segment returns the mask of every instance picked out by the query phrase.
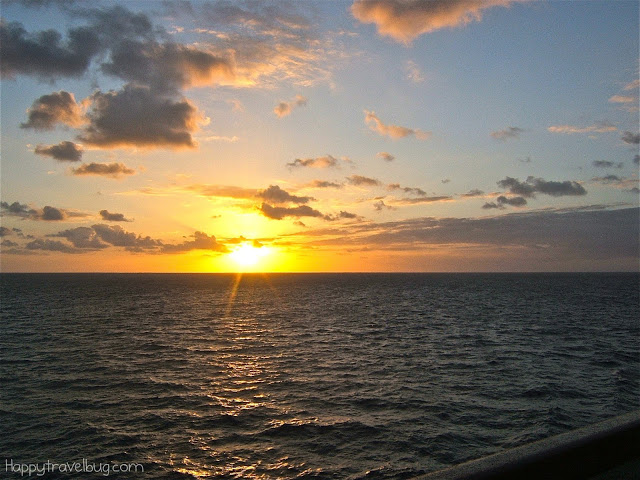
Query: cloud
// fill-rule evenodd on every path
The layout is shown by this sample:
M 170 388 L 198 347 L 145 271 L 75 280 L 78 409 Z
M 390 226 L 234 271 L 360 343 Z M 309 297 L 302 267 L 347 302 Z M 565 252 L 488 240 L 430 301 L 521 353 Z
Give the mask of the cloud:
M 622 177 L 615 175 L 610 175 L 605 176 L 592 178 L 591 180 L 598 183 L 606 185 L 610 185 L 618 189 L 623 190 L 630 193 L 636 193 L 638 186 L 638 176 L 628 177 Z
M 42 239 L 36 239 L 24 245 L 27 250 L 41 250 L 58 252 L 74 254 L 72 253 L 83 253 L 83 249 L 78 249 L 70 246 L 62 242 L 56 240 Z
M 69 30 L 67 42 L 62 42 L 62 35 L 54 30 L 41 31 L 35 34 L 28 34 L 21 24 L 16 22 L 8 23 L 1 21 L 0 26 L 0 43 L 2 47 L 0 54 L 2 76 L 12 78 L 17 74 L 33 75 L 45 79 L 51 79 L 57 76 L 78 76 L 85 72 L 93 56 L 100 51 L 98 39 L 91 29 L 84 27 Z
M 81 106 L 77 104 L 73 94 L 65 91 L 60 91 L 38 97 L 27 111 L 28 120 L 20 125 L 20 128 L 40 130 L 52 130 L 58 124 L 74 127 L 78 127 L 84 124 L 86 120 L 84 118 Z
M 101 241 L 100 237 L 97 233 L 94 228 L 86 227 L 77 227 L 77 228 L 65 230 L 49 236 L 56 237 L 65 237 L 74 247 L 84 249 L 103 249 L 109 246 Z
M 387 152 L 378 152 L 376 155 L 377 157 L 389 162 L 393 161 L 395 158 L 396 157 Z
M 336 216 L 336 218 L 341 219 L 356 219 L 360 218 L 358 215 L 350 212 L 344 211 L 340 211 Z
M 50 221 L 59 221 L 66 220 L 70 218 L 81 218 L 89 216 L 87 213 L 67 210 L 50 206 L 45 206 L 41 209 L 32 208 L 25 204 L 21 204 L 18 202 L 9 203 L 4 201 L 0 203 L 0 210 L 4 216 L 5 215 L 19 217 L 24 219 Z
M 348 177 L 347 178 L 347 182 L 352 185 L 357 186 L 378 186 L 382 184 L 378 179 L 372 178 L 354 174 Z
M 485 203 L 482 207 L 484 209 L 504 209 L 507 205 L 517 207 L 523 207 L 527 205 L 527 200 L 521 196 L 511 197 L 506 197 L 501 195 L 496 198 L 496 202 L 489 202 Z
M 279 102 L 277 106 L 273 110 L 277 117 L 280 118 L 287 116 L 291 113 L 294 108 L 307 105 L 307 98 L 300 95 L 296 95 L 292 100 L 288 101 L 283 101 Z
M 31 209 L 27 204 L 21 204 L 17 201 L 10 204 L 8 202 L 2 201 L 0 204 L 0 208 L 3 214 L 13 216 L 23 217 L 24 218 L 37 216 L 37 212 L 35 209 Z
M 505 129 L 497 131 L 491 132 L 490 136 L 497 140 L 504 141 L 511 139 L 515 139 L 519 138 L 520 133 L 524 132 L 523 128 L 515 127 L 510 126 Z
M 637 98 L 633 96 L 632 96 L 613 95 L 615 96 L 610 97 L 608 101 L 611 103 L 635 103 L 637 102 Z
M 599 123 L 585 127 L 580 127 L 568 125 L 560 125 L 552 126 L 548 127 L 548 131 L 554 133 L 568 134 L 585 133 L 602 133 L 616 131 L 617 127 L 606 122 L 601 122 Z
M 393 205 L 411 205 L 431 203 L 443 201 L 448 201 L 452 200 L 452 196 L 421 196 L 419 197 L 413 197 L 397 199 L 393 200 Z
M 191 135 L 198 129 L 203 119 L 197 108 L 187 99 L 176 100 L 158 95 L 147 88 L 128 85 L 119 91 L 96 92 L 90 97 L 91 109 L 88 114 L 90 123 L 79 137 L 85 143 L 104 148 L 127 147 L 140 147 L 144 148 L 165 147 L 177 149 L 186 148 L 195 148 L 195 143 Z
M 17 247 L 20 245 L 16 242 L 14 242 L 8 239 L 5 239 L 0 242 L 0 246 L 7 248 L 12 248 Z
M 385 209 L 391 210 L 395 210 L 395 207 L 388 205 L 382 200 L 377 200 L 379 201 L 374 202 L 373 206 L 376 211 L 381 211 Z
M 484 195 L 484 192 L 481 190 L 477 189 L 473 189 L 468 192 L 460 195 L 460 196 L 468 198 L 482 196 Z
M 174 245 L 167 244 L 163 245 L 161 251 L 164 253 L 177 253 L 195 250 L 208 250 L 216 252 L 225 253 L 229 251 L 227 247 L 217 241 L 214 235 L 208 235 L 204 232 L 196 231 L 193 235 L 193 240 L 187 240 L 179 244 L 172 244 Z
M 268 202 L 279 204 L 290 202 L 298 204 L 304 204 L 309 202 L 315 200 L 313 197 L 299 196 L 293 195 L 287 192 L 276 185 L 270 185 L 267 189 L 257 193 L 256 197 L 260 198 Z
M 356 0 L 351 7 L 352 15 L 362 23 L 374 23 L 380 35 L 388 36 L 398 42 L 408 45 L 418 36 L 445 28 L 452 28 L 466 25 L 472 22 L 481 20 L 483 10 L 497 6 L 506 7 L 518 0 Z
M 128 219 L 121 213 L 111 213 L 106 210 L 101 210 L 99 213 L 102 219 L 106 221 L 115 222 L 130 222 L 133 221 Z
M 623 88 L 625 91 L 632 90 L 640 88 L 640 80 L 638 79 L 637 79 L 633 81 L 624 86 L 624 88 Z
M 625 143 L 632 144 L 640 144 L 640 133 L 634 133 L 629 131 L 625 131 L 622 136 L 621 138 Z
M 65 215 L 63 211 L 54 207 L 49 206 L 45 206 L 40 217 L 42 220 L 49 221 L 57 221 L 65 219 Z
M 413 136 L 418 139 L 423 140 L 427 139 L 431 136 L 431 132 L 400 126 L 392 125 L 387 125 L 382 122 L 376 114 L 372 111 L 365 110 L 365 122 L 371 130 L 382 136 L 387 136 L 393 139 L 405 138 L 406 137 Z
M 209 51 L 186 45 L 171 43 L 160 43 L 156 41 L 124 39 L 111 48 L 110 62 L 101 64 L 101 68 L 103 72 L 135 84 L 148 86 L 157 91 L 171 92 L 190 87 L 220 84 L 233 84 L 235 80 L 234 66 L 230 60 Z
M 573 208 L 517 212 L 505 215 L 476 218 L 441 218 L 427 217 L 380 223 L 366 222 L 343 227 L 339 236 L 337 229 L 325 233 L 321 230 L 303 232 L 304 238 L 316 238 L 308 246 L 315 247 L 336 245 L 343 249 L 353 247 L 394 250 L 413 250 L 422 254 L 432 247 L 444 246 L 458 249 L 451 265 L 460 267 L 460 261 L 465 258 L 474 262 L 480 249 L 490 253 L 489 263 L 483 266 L 495 269 L 498 262 L 511 270 L 533 271 L 543 269 L 557 269 L 559 265 L 575 269 L 609 270 L 613 268 L 623 268 L 637 271 L 639 248 L 638 240 L 640 212 L 638 208 L 626 208 L 611 210 L 606 204 Z
M 592 162 L 592 165 L 597 168 L 618 168 L 618 169 L 622 168 L 624 164 L 622 162 L 616 163 L 609 161 L 601 160 L 597 160 Z
M 163 245 L 161 241 L 153 239 L 149 236 L 143 237 L 132 232 L 128 232 L 118 225 L 111 226 L 103 224 L 96 224 L 91 227 L 95 232 L 96 236 L 101 240 L 114 246 L 125 247 L 134 251 L 148 249 L 152 249 Z
M 292 162 L 285 164 L 290 168 L 306 167 L 311 168 L 328 168 L 337 167 L 339 164 L 339 160 L 331 155 L 327 155 L 321 157 L 301 159 L 297 158 Z
M 12 230 L 6 227 L 2 226 L 0 226 L 0 237 L 3 237 L 8 236 L 13 234 Z
M 620 176 L 614 175 L 607 175 L 605 176 L 592 178 L 592 181 L 595 181 L 600 183 L 604 183 L 619 182 L 622 180 Z
M 419 188 L 411 187 L 403 187 L 399 184 L 395 183 L 393 184 L 388 184 L 387 186 L 387 190 L 393 191 L 394 190 L 400 190 L 406 193 L 412 194 L 415 195 L 426 196 L 426 192 L 423 190 Z
M 290 208 L 288 207 L 276 207 L 263 202 L 259 209 L 264 216 L 273 219 L 280 220 L 286 217 L 314 217 L 325 218 L 325 215 L 307 205 L 302 205 Z
M 121 178 L 122 176 L 135 174 L 135 170 L 128 168 L 124 163 L 93 163 L 83 164 L 77 168 L 73 168 L 71 171 L 74 176 L 102 176 L 117 179 Z
M 421 83 L 425 81 L 425 78 L 417 64 L 411 60 L 407 60 L 405 69 L 406 71 L 407 79 L 415 83 Z
M 193 192 L 206 197 L 217 197 L 239 199 L 254 199 L 258 193 L 258 189 L 253 189 L 235 186 L 216 185 L 208 184 L 195 184 L 184 187 L 185 190 Z
M 223 253 L 229 252 L 227 247 L 216 240 L 215 236 L 198 231 L 193 234 L 190 239 L 176 244 L 166 244 L 159 240 L 127 231 L 118 225 L 112 226 L 101 224 L 96 224 L 89 227 L 79 227 L 61 231 L 55 234 L 46 235 L 50 237 L 62 237 L 70 243 L 47 239 L 36 239 L 24 246 L 28 250 L 45 250 L 66 253 L 82 253 L 99 250 L 103 250 L 112 247 L 122 247 L 126 250 L 132 252 L 165 253 L 169 254 L 185 252 L 193 250 L 206 250 Z
M 58 161 L 66 161 L 73 162 L 81 160 L 83 152 L 82 147 L 70 141 L 64 141 L 56 145 L 39 145 L 35 148 L 34 152 L 39 155 L 45 156 L 49 156 Z
M 531 198 L 535 197 L 535 193 L 540 193 L 552 196 L 573 196 L 586 195 L 587 191 L 578 183 L 574 181 L 547 181 L 541 178 L 528 177 L 524 183 L 516 179 L 508 176 L 504 179 L 497 182 L 500 187 L 508 189 L 510 193 L 524 197 Z
M 633 159 L 633 163 L 637 164 L 636 165 L 640 164 L 640 155 L 638 154 L 636 154 Z
M 335 182 L 320 180 L 314 180 L 307 185 L 307 186 L 311 188 L 343 188 L 343 185 Z

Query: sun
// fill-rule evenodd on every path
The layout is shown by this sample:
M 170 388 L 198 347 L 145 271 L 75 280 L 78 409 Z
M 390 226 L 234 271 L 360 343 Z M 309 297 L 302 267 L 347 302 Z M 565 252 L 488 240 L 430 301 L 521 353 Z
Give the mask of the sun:
M 234 249 L 229 255 L 236 264 L 242 267 L 255 267 L 261 259 L 269 253 L 266 247 L 255 247 L 249 244 L 243 244 Z

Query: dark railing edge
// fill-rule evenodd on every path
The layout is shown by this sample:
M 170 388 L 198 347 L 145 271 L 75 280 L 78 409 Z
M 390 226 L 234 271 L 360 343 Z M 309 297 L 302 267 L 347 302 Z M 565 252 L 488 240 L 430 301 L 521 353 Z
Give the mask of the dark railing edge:
M 413 480 L 487 480 L 552 478 L 575 479 L 584 479 L 598 475 L 630 461 L 640 459 L 640 409 L 568 432 L 461 464 L 442 470 L 419 476 Z

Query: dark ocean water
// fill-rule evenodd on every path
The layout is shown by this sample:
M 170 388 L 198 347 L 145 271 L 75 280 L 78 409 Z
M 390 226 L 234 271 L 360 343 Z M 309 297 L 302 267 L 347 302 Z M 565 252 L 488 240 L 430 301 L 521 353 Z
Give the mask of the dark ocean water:
M 404 479 L 640 408 L 640 276 L 636 274 L 332 274 L 232 275 L 2 274 L 1 279 L 0 392 L 0 458 L 23 463 L 76 461 L 143 464 L 145 472 L 112 478 L 171 479 L 220 478 L 277 479 Z M 99 474 L 62 474 L 58 472 L 40 478 L 105 478 Z M 20 478 L 0 465 L 0 478 Z

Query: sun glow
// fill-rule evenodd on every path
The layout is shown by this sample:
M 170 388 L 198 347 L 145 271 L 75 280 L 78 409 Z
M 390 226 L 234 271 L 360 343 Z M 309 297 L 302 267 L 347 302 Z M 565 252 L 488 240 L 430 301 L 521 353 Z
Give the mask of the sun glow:
M 268 248 L 263 246 L 259 248 L 249 244 L 244 244 L 235 248 L 229 255 L 234 262 L 241 267 L 248 268 L 257 266 L 261 259 L 269 254 Z

